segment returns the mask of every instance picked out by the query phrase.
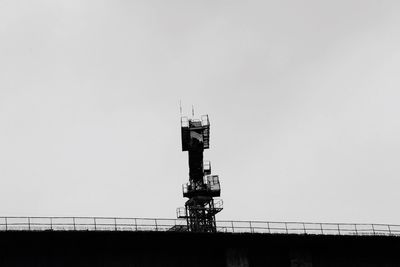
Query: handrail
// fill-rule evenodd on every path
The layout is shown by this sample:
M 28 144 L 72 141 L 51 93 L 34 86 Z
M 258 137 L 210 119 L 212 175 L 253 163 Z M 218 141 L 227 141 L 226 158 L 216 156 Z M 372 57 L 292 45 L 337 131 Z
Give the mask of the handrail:
M 0 217 L 0 231 L 44 231 L 48 230 L 59 231 L 179 231 L 186 230 L 187 223 L 185 219 L 149 218 L 85 217 L 24 217 L 12 216 L 10 217 Z M 364 223 L 326 223 L 304 222 L 249 221 L 232 221 L 222 220 L 216 222 L 217 232 L 232 233 L 255 233 L 278 234 L 299 234 L 322 235 L 334 235 L 379 236 L 383 235 L 394 236 L 400 236 L 400 225 L 393 225 L 377 223 L 370 224 Z

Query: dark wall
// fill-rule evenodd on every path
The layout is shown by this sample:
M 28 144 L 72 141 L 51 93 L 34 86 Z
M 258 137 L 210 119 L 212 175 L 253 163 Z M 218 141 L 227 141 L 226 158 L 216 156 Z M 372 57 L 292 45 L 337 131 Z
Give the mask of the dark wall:
M 263 266 L 393 266 L 400 266 L 400 237 L 377 236 L 373 237 L 299 235 L 239 234 L 200 234 L 180 232 L 94 232 L 88 231 L 74 232 L 45 231 L 41 232 L 0 232 L 0 266 L 164 266 L 238 266 L 242 267 Z

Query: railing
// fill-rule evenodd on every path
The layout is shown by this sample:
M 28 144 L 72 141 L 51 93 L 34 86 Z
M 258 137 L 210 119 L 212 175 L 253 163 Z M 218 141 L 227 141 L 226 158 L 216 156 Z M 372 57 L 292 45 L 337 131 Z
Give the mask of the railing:
M 189 127 L 189 121 L 188 117 L 184 116 L 186 117 L 181 117 L 181 127 Z
M 47 230 L 62 231 L 167 231 L 173 228 L 178 228 L 186 225 L 186 221 L 177 219 L 163 219 L 141 218 L 121 218 L 99 217 L 0 217 L 0 231 L 43 231 Z
M 363 224 L 341 223 L 322 223 L 300 222 L 276 222 L 254 221 L 217 221 L 217 230 L 221 232 L 238 233 L 257 233 L 280 234 L 303 234 L 326 235 L 391 235 L 400 236 L 400 225 L 374 224 Z
M 201 118 L 202 126 L 206 126 L 210 125 L 209 119 L 208 115 L 202 115 Z
M 59 231 L 184 231 L 186 228 L 186 220 L 182 219 L 164 219 L 142 218 L 121 218 L 99 217 L 0 217 L 0 231 L 44 231 L 48 230 Z M 400 236 L 400 225 L 374 224 L 327 223 L 291 222 L 242 221 L 217 221 L 217 231 L 227 233 L 255 233 L 278 234 L 302 234 L 325 235 L 385 235 Z

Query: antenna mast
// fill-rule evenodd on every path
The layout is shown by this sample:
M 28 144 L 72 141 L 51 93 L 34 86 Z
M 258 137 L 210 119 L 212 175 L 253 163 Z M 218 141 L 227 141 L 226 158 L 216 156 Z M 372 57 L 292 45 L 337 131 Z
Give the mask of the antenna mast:
M 218 175 L 211 175 L 211 165 L 209 161 L 203 161 L 203 155 L 204 149 L 209 149 L 210 125 L 208 115 L 203 115 L 200 119 L 181 117 L 181 127 L 182 151 L 188 151 L 189 159 L 189 182 L 183 185 L 183 196 L 188 198 L 183 208 L 178 208 L 177 213 L 178 218 L 186 218 L 189 231 L 198 232 L 216 232 L 216 224 L 215 215 L 222 210 L 223 206 L 222 200 L 214 201 L 214 197 L 220 197 L 220 185 Z M 194 109 L 192 106 L 192 115 L 194 115 Z

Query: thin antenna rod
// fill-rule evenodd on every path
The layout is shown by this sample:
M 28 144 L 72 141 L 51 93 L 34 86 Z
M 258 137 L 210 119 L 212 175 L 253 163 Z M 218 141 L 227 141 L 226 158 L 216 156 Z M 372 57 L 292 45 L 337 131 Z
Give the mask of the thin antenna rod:
M 194 105 L 192 105 L 192 117 L 194 117 Z
M 182 118 L 182 104 L 180 99 L 179 103 L 180 107 L 180 115 Z

